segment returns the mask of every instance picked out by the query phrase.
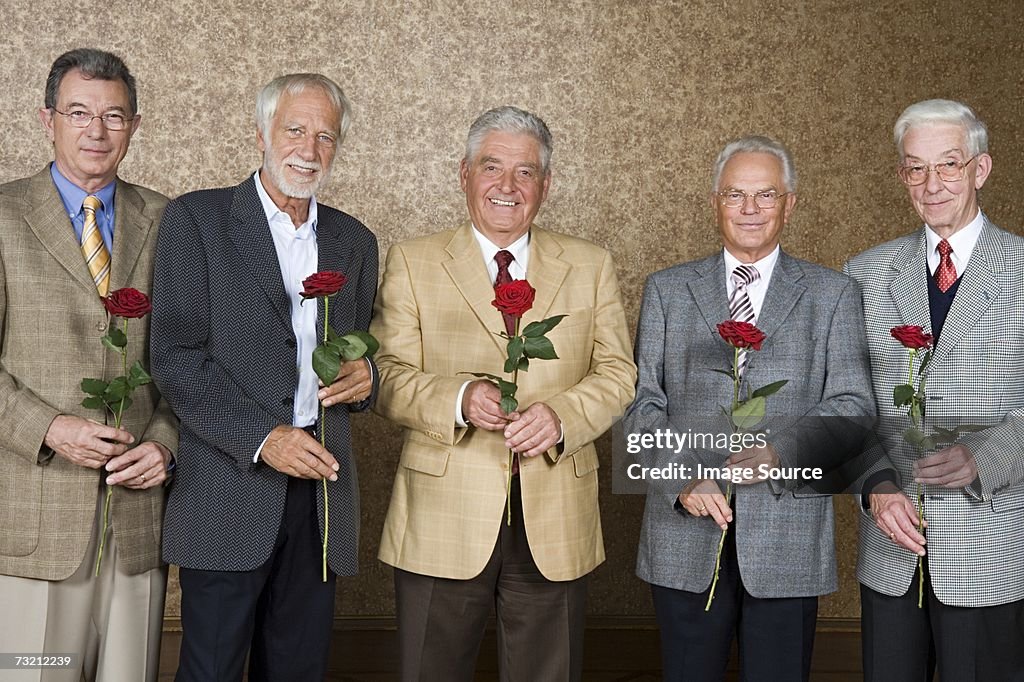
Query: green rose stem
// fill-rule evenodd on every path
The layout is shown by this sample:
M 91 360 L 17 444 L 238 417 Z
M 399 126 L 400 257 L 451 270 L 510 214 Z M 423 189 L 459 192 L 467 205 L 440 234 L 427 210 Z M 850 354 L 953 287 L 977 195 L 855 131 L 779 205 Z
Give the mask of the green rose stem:
M 105 546 L 106 535 L 109 525 L 109 514 L 112 496 L 112 487 L 104 482 L 105 492 L 105 496 L 103 510 L 103 523 L 101 533 L 100 543 L 95 563 L 94 576 L 98 577 L 100 569 L 102 557 Z M 122 397 L 119 404 L 118 408 L 115 412 L 115 430 L 120 428 L 124 407 L 125 397 Z M 122 356 L 123 372 L 124 377 L 128 375 L 127 358 L 127 350 L 126 346 L 119 350 Z M 124 317 L 122 331 L 127 336 L 128 319 Z
M 924 499 L 922 485 L 919 481 L 916 485 L 916 504 L 918 515 L 917 529 L 920 534 L 924 535 Z M 924 569 L 923 556 L 918 555 L 919 590 L 918 607 L 923 609 L 924 579 Z M 923 432 L 923 409 L 920 410 L 920 418 L 913 403 L 909 409 L 912 425 Z M 908 385 L 913 385 L 914 368 L 918 349 L 910 347 L 909 352 L 910 358 L 908 372 Z M 919 389 L 913 400 L 917 401 L 924 392 L 924 380 L 922 376 Z
M 713 600 L 720 572 L 721 558 L 728 527 L 721 532 L 718 546 L 713 579 L 707 602 L 705 608 L 705 612 L 709 611 Z M 740 349 L 734 346 L 733 377 L 733 401 L 732 410 L 734 413 L 739 405 L 739 399 L 740 377 L 739 373 Z M 726 497 L 727 503 L 731 501 L 732 484 L 730 479 L 727 483 Z
M 322 483 L 324 498 L 324 524 L 322 548 L 322 578 L 323 582 L 327 582 L 327 562 L 329 519 L 328 512 L 329 508 L 327 484 L 327 478 L 323 478 Z M 320 404 L 320 426 L 319 431 L 321 446 L 326 450 L 325 433 L 325 408 L 322 402 Z M 328 342 L 329 316 L 329 296 L 323 296 L 324 308 L 324 343 Z
M 511 527 L 511 516 L 512 512 L 511 499 L 511 492 L 512 472 L 514 460 L 514 454 L 511 448 L 509 448 L 508 457 L 508 467 L 506 487 L 507 509 L 507 526 Z M 512 384 L 518 385 L 518 376 L 519 368 L 517 363 L 512 375 Z M 519 337 L 521 317 L 517 315 L 515 323 L 515 337 Z

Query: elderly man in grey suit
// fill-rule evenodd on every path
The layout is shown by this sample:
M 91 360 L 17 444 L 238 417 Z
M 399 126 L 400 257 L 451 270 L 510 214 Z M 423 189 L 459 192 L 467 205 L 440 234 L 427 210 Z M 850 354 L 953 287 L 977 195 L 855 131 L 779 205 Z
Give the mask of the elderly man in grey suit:
M 888 431 L 899 432 L 898 416 L 906 410 L 892 405 L 893 386 L 907 382 L 908 353 L 889 335 L 895 325 L 918 325 L 935 337 L 933 356 L 926 368 L 926 431 L 972 423 L 990 426 L 925 455 L 894 433 L 887 433 L 888 452 L 864 483 L 858 573 L 861 584 L 864 669 L 866 680 L 909 682 L 931 680 L 936 661 L 941 680 L 1024 680 L 1024 373 L 1024 239 L 995 227 L 979 208 L 978 194 L 992 170 L 986 127 L 969 107 L 952 100 L 929 100 L 910 105 L 894 124 L 899 160 L 898 173 L 924 226 L 908 235 L 873 248 L 851 259 L 845 270 L 862 284 L 875 393 Z M 923 485 L 925 534 L 918 532 L 917 485 Z M 918 556 L 924 556 L 923 600 L 919 608 Z
M 159 193 L 122 181 L 117 170 L 140 123 L 135 81 L 122 59 L 108 52 L 80 47 L 60 55 L 50 68 L 40 119 L 53 146 L 54 160 L 35 175 L 0 186 L 0 356 L 0 572 L 0 651 L 77 655 L 68 667 L 2 671 L 0 677 L 9 682 L 68 680 L 156 680 L 158 669 L 166 573 L 159 554 L 166 473 L 177 441 L 176 420 L 151 383 L 139 388 L 118 429 L 110 412 L 82 407 L 82 378 L 112 379 L 122 371 L 121 356 L 100 342 L 111 321 L 100 298 L 124 286 L 150 292 L 157 227 L 167 199 Z M 127 362 L 146 361 L 146 320 L 132 320 Z M 104 553 L 96 576 L 96 556 L 105 530 Z M 111 491 L 108 524 L 103 523 L 107 488 Z
M 636 344 L 639 375 L 636 399 L 623 421 L 627 433 L 651 433 L 661 429 L 704 432 L 732 401 L 733 382 L 718 372 L 730 369 L 733 353 L 715 329 L 724 319 L 753 319 L 767 337 L 760 351 L 748 353 L 743 380 L 753 387 L 787 379 L 788 383 L 767 402 L 768 418 L 826 419 L 874 414 L 858 286 L 851 279 L 829 269 L 791 257 L 779 248 L 780 234 L 796 204 L 795 170 L 789 152 L 776 141 L 763 137 L 745 137 L 729 143 L 716 160 L 712 198 L 724 250 L 706 259 L 681 264 L 650 276 L 645 287 Z M 680 465 L 692 478 L 649 488 L 638 555 L 637 574 L 651 585 L 661 635 L 665 680 L 715 681 L 723 679 L 733 635 L 738 635 L 743 680 L 808 680 L 819 596 L 837 589 L 831 497 L 796 492 L 799 479 L 766 480 L 758 475 L 735 486 L 735 498 L 727 500 L 725 481 L 696 477 L 696 466 L 771 470 L 812 462 L 815 452 L 804 452 L 791 419 L 790 429 L 768 434 L 765 445 L 730 453 L 696 448 L 674 450 L 642 449 L 637 460 L 650 466 Z M 719 577 L 710 609 L 706 612 L 720 539 L 727 528 Z

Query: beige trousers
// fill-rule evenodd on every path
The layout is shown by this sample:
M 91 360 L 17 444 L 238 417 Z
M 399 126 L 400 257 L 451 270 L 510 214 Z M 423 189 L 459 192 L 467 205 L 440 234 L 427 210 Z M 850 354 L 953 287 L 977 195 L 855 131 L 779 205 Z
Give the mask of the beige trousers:
M 103 492 L 101 488 L 98 502 L 97 527 L 82 564 L 72 576 L 62 581 L 50 581 L 0 575 L 0 652 L 38 655 L 77 654 L 75 668 L 0 669 L 0 682 L 155 682 L 157 678 L 167 571 L 165 566 L 136 575 L 126 575 L 118 564 L 118 547 L 109 527 L 99 577 L 94 576 L 95 560 L 102 515 Z

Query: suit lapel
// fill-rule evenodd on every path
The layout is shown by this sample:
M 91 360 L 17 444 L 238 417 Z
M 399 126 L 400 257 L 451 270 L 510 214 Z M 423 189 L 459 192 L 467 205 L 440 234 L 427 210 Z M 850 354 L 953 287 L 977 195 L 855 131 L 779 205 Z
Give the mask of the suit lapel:
M 993 226 L 986 220 L 970 259 L 960 279 L 960 283 L 945 321 L 932 362 L 932 367 L 939 366 L 959 341 L 975 327 L 978 321 L 1000 294 L 1001 286 L 996 273 L 1002 272 L 1004 260 L 1003 250 Z
M 728 300 L 728 292 L 725 285 L 725 266 L 724 257 L 720 251 L 717 256 L 713 256 L 698 263 L 695 268 L 701 274 L 700 278 L 689 281 L 687 285 L 694 300 L 704 319 L 709 331 L 717 337 L 717 325 L 726 320 L 730 319 Z
M 555 297 L 562 285 L 570 269 L 570 265 L 559 258 L 562 252 L 562 248 L 551 234 L 534 225 L 530 240 L 530 253 L 527 278 L 536 291 L 535 300 L 532 308 L 524 317 L 523 326 L 529 322 L 543 319 L 548 315 Z M 563 312 L 555 310 L 549 314 L 556 314 Z
M 128 184 L 118 179 L 115 194 L 115 224 L 111 270 L 110 291 L 128 286 L 153 222 L 142 214 L 142 200 L 138 193 Z
M 98 296 L 95 285 L 89 273 L 79 244 L 68 216 L 64 211 L 64 205 L 50 175 L 49 165 L 31 179 L 29 193 L 33 206 L 25 216 L 25 220 L 40 242 L 80 285 Z
M 495 344 L 504 355 L 506 342 L 496 334 L 505 329 L 501 315 L 491 303 L 494 299 L 494 289 L 483 260 L 479 246 L 474 236 L 469 222 L 465 222 L 455 233 L 446 248 L 452 259 L 442 264 L 455 285 Z
M 769 341 L 792 311 L 800 298 L 806 290 L 805 286 L 798 282 L 803 276 L 803 270 L 798 263 L 784 252 L 780 251 L 779 257 L 765 294 L 761 312 L 757 319 L 757 325 L 765 334 Z
M 230 237 L 236 248 L 241 259 L 264 291 L 284 325 L 291 330 L 291 317 L 289 301 L 283 285 L 283 278 L 267 219 L 255 187 L 255 179 L 251 177 L 235 188 L 231 212 L 232 222 L 230 229 Z
M 924 228 L 918 234 L 907 239 L 902 248 L 893 258 L 892 267 L 900 272 L 891 280 L 889 288 L 890 294 L 904 324 L 917 325 L 930 330 L 930 314 L 927 281 L 926 244 Z
M 339 271 L 350 277 L 352 253 L 349 243 L 344 240 L 340 226 L 326 220 L 321 217 L 318 221 L 316 234 L 318 263 L 316 271 Z M 318 297 L 317 302 L 318 306 L 317 329 L 318 339 L 322 339 L 324 331 L 324 310 L 323 297 Z M 332 305 L 332 317 L 334 321 L 330 326 L 341 333 L 346 333 L 337 326 L 341 311 Z M 332 299 L 338 301 L 342 300 L 341 296 L 337 296 Z M 351 282 L 345 286 L 355 286 L 356 282 Z

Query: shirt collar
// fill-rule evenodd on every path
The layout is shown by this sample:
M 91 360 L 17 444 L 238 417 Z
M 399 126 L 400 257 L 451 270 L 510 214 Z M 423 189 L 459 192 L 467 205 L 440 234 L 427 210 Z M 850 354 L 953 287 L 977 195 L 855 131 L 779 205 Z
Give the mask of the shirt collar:
M 951 256 L 958 273 L 961 274 L 972 254 L 985 223 L 984 217 L 980 209 L 974 219 L 947 239 L 953 250 Z M 938 252 L 938 245 L 942 239 L 930 226 L 926 225 L 927 257 L 932 270 L 937 267 L 941 258 Z
M 315 197 L 310 197 L 307 220 L 296 229 L 290 215 L 278 208 L 267 192 L 261 180 L 259 170 L 254 173 L 256 189 L 269 225 L 272 227 L 283 219 L 293 226 L 295 237 L 301 239 L 311 234 L 316 235 L 318 214 L 317 203 Z
M 753 265 L 757 270 L 759 274 L 759 279 L 753 283 L 753 287 L 769 281 L 780 254 L 780 245 L 777 245 L 773 251 L 763 258 L 753 263 L 747 263 L 747 265 Z M 723 248 L 723 253 L 725 261 L 727 281 L 729 280 L 734 270 L 739 266 L 744 264 L 727 250 Z
M 500 248 L 494 244 L 473 225 L 472 226 L 473 233 L 479 245 L 485 261 L 488 264 L 494 260 L 494 257 L 499 250 L 505 250 L 510 252 L 513 256 L 525 273 L 528 262 L 529 252 L 530 231 L 528 231 L 514 242 L 503 249 Z
M 91 194 L 76 185 L 59 171 L 55 163 L 51 163 L 50 168 L 51 176 L 64 205 L 66 212 L 73 221 L 82 213 L 82 205 L 86 197 Z M 96 195 L 102 202 L 102 211 L 111 211 L 113 204 L 116 185 L 116 180 L 109 183 L 92 194 Z

